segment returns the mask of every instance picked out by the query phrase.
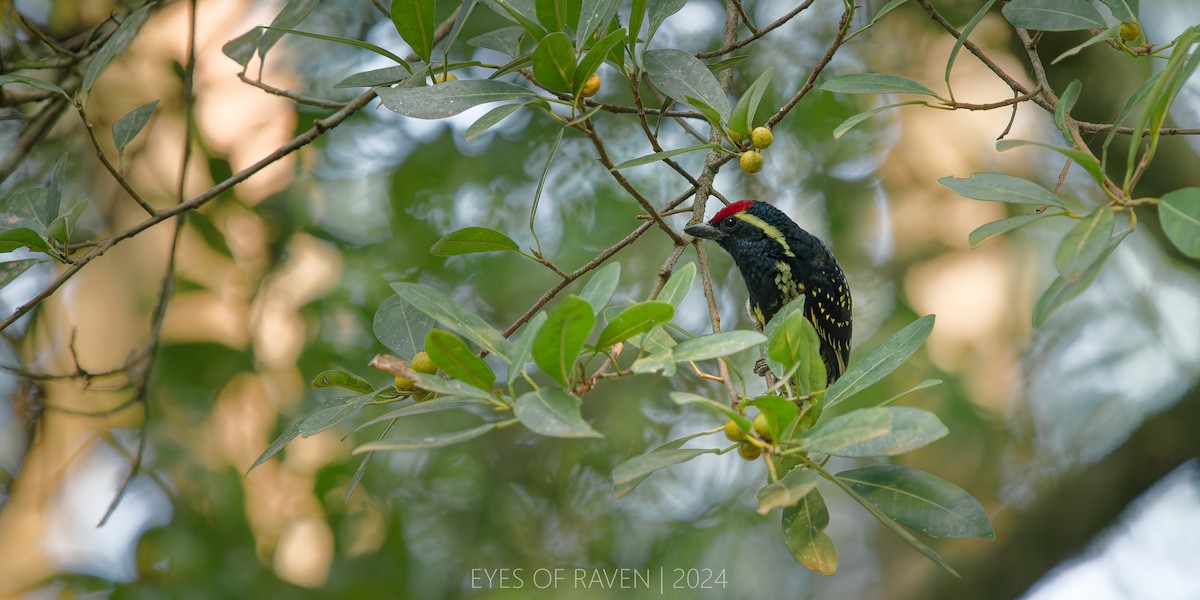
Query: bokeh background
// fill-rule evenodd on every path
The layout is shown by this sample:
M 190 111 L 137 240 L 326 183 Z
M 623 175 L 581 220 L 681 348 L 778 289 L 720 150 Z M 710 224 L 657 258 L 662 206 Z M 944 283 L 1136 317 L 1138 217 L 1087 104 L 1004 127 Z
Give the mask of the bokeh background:
M 971 250 L 967 233 L 1007 214 L 1005 205 L 967 200 L 936 184 L 936 179 L 986 170 L 1018 173 L 1052 186 L 1063 164 L 1051 154 L 1025 148 L 997 154 L 993 144 L 1013 112 L 946 112 L 905 106 L 833 139 L 835 125 L 885 99 L 813 92 L 777 127 L 764 172 L 750 178 L 728 164 L 715 184 L 726 197 L 769 199 L 830 244 L 848 272 L 855 299 L 855 356 L 923 313 L 938 316 L 926 348 L 860 400 L 879 401 L 929 377 L 946 381 L 904 401 L 936 412 L 952 430 L 948 438 L 896 461 L 936 473 L 980 497 L 995 526 L 998 540 L 935 540 L 930 544 L 965 574 L 957 581 L 892 536 L 845 496 L 826 492 L 841 569 L 829 578 L 803 570 L 782 545 L 777 514 L 761 518 L 753 509 L 765 468 L 732 456 L 706 456 L 655 475 L 620 502 L 610 493 L 611 468 L 656 444 L 717 425 L 708 413 L 677 407 L 666 396 L 676 385 L 721 394 L 693 377 L 629 379 L 602 384 L 582 408 L 603 440 L 538 438 L 518 426 L 448 448 L 378 454 L 349 503 L 343 495 L 359 461 L 349 450 L 379 434 L 338 427 L 297 441 L 245 477 L 246 468 L 283 429 L 330 396 L 306 385 L 321 370 L 339 367 L 385 383 L 364 365 L 382 346 L 371 333 L 375 311 L 391 293 L 388 281 L 411 281 L 437 287 L 503 329 L 557 279 L 514 254 L 432 257 L 428 246 L 451 230 L 474 225 L 495 228 L 529 247 L 528 215 L 557 123 L 524 111 L 468 144 L 464 130 L 486 107 L 443 121 L 408 120 L 375 105 L 187 218 L 146 405 L 133 402 L 127 376 L 31 380 L 7 371 L 0 384 L 0 597 L 258 598 L 659 597 L 659 590 L 531 589 L 535 569 L 663 569 L 670 587 L 674 568 L 724 571 L 721 589 L 678 592 L 679 597 L 899 598 L 1015 596 L 985 579 L 989 568 L 1003 567 L 1041 582 L 1030 598 L 1194 598 L 1200 595 L 1193 569 L 1200 552 L 1200 470 L 1174 457 L 1190 442 L 1135 432 L 1200 401 L 1200 269 L 1167 246 L 1152 211 L 1146 211 L 1092 288 L 1036 330 L 1030 325 L 1033 302 L 1054 276 L 1053 249 L 1070 224 L 1050 219 Z M 145 346 L 173 231 L 165 224 L 124 243 L 90 265 L 34 313 L 6 332 L 0 362 L 45 374 L 117 370 Z M 329 111 L 298 106 L 242 83 L 221 45 L 278 13 L 279 2 L 199 0 L 196 13 L 195 134 L 187 197 L 264 156 Z M 160 98 L 160 109 L 125 157 L 131 182 L 159 207 L 175 198 L 185 122 L 179 65 L 185 61 L 188 4 L 174 0 L 157 6 L 139 36 L 98 82 L 89 111 L 100 132 L 132 108 Z M 568 131 L 551 168 L 534 225 L 546 254 L 572 269 L 636 228 L 639 210 L 603 170 L 588 139 Z M 827 74 L 873 71 L 902 74 L 939 90 L 952 40 L 911 2 L 839 51 Z M 97 234 L 133 224 L 143 216 L 101 168 L 70 113 L 0 187 L 5 195 L 44 176 L 63 152 L 69 155 L 66 198 L 91 200 L 80 227 Z M 770 101 L 779 105 L 802 83 L 836 28 L 842 3 L 823 1 L 748 49 L 751 58 L 736 68 L 735 91 L 774 66 Z M 286 38 L 265 61 L 264 82 L 312 96 L 346 101 L 356 92 L 332 87 L 348 74 L 387 65 L 368 52 L 315 40 Z M 1050 72 L 1056 90 L 1077 77 L 1084 85 L 1076 116 L 1104 123 L 1155 67 L 1100 45 Z M 408 54 L 389 20 L 365 2 L 323 2 L 300 28 L 362 40 Z M 653 45 L 697 52 L 719 46 L 722 3 L 694 0 L 666 22 Z M 1196 140 L 1166 139 L 1139 192 L 1149 196 L 1200 183 Z M 653 231 L 615 257 L 623 266 L 617 300 L 644 300 L 671 245 Z M 109 15 L 108 2 L 27 0 L 10 5 L 51 33 L 81 31 Z M 1148 40 L 1167 41 L 1200 19 L 1200 7 L 1188 0 L 1144 0 L 1140 9 Z M 1006 99 L 1012 91 L 964 51 L 951 76 L 957 100 L 983 103 Z M 1019 42 L 995 12 L 971 36 L 1008 72 L 1028 82 Z M 749 327 L 741 279 L 724 253 L 710 254 L 725 326 Z M 635 120 L 603 115 L 597 125 L 617 161 L 648 153 Z M 628 175 L 659 205 L 684 190 L 682 179 L 664 167 L 646 165 Z M 1020 106 L 1009 137 L 1057 142 L 1051 118 L 1033 105 Z M 6 312 L 27 300 L 56 273 L 45 263 L 0 291 Z M 472 423 L 471 416 L 439 413 L 401 421 L 396 432 L 449 431 Z M 1093 514 L 1095 523 L 1068 536 L 1086 550 L 1045 557 L 1067 515 Z M 144 465 L 107 524 L 96 526 L 128 470 L 144 422 Z M 698 283 L 678 310 L 676 323 L 699 334 L 709 325 Z M 1200 124 L 1200 82 L 1190 83 L 1171 115 L 1180 127 Z M 524 590 L 479 584 L 477 569 L 524 569 Z M 749 14 L 761 25 L 789 9 L 783 2 L 748 2 Z M 979 2 L 935 2 L 952 23 L 965 24 Z M 1054 56 L 1085 38 L 1062 33 L 1042 38 L 1043 56 Z M 477 8 L 460 40 L 491 28 L 496 16 Z M 625 101 L 618 74 L 604 68 L 602 99 Z M 1096 192 L 1073 170 L 1064 192 L 1088 202 Z M 0 23 L 0 49 L 12 47 L 20 27 Z M 462 46 L 455 54 L 495 62 L 491 52 Z M 686 145 L 686 137 L 667 128 L 664 145 Z M 0 139 L 10 139 L 16 125 L 4 119 Z M 703 156 L 679 158 L 698 173 Z M 859 24 L 883 3 L 870 0 Z

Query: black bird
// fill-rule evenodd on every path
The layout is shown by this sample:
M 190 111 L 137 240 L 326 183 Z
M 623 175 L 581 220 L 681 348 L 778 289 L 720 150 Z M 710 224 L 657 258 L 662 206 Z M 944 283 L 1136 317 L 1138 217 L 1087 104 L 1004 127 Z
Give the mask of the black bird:
M 742 200 L 725 206 L 708 222 L 685 227 L 685 232 L 696 237 L 715 241 L 732 256 L 742 275 L 749 293 L 749 308 L 760 329 L 786 304 L 800 295 L 805 295 L 804 313 L 814 326 L 822 343 L 820 350 L 830 385 L 843 373 L 849 358 L 852 326 L 852 300 L 843 270 L 830 250 L 821 240 L 801 228 L 784 213 L 770 204 L 752 200 Z

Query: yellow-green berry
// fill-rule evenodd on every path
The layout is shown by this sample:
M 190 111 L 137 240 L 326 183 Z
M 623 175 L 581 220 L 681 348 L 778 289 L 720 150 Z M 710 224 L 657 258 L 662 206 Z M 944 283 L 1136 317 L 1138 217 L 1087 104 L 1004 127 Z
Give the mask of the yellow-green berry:
M 422 351 L 417 353 L 413 358 L 411 363 L 411 367 L 414 371 L 425 374 L 435 374 L 438 372 L 438 368 L 434 363 L 430 356 L 426 352 Z
M 396 376 L 394 382 L 396 389 L 402 392 L 407 391 L 411 391 L 415 389 L 415 382 L 411 379 L 400 376 Z
M 748 174 L 754 174 L 762 170 L 763 164 L 763 159 L 761 154 L 753 149 L 742 153 L 740 157 L 740 166 L 743 171 Z
M 593 73 L 587 80 L 581 90 L 581 96 L 588 97 L 595 95 L 600 90 L 601 84 L 601 80 L 598 73 Z
M 759 149 L 766 149 L 773 143 L 773 135 L 770 129 L 766 127 L 756 127 L 751 134 L 751 140 L 754 146 Z
M 726 421 L 724 428 L 725 434 L 730 441 L 736 442 L 740 442 L 744 439 L 745 435 L 736 422 L 731 419 Z
M 446 81 L 455 81 L 459 79 L 452 73 L 438 73 L 434 76 L 433 80 L 435 84 L 442 83 Z
M 750 461 L 756 460 L 760 456 L 762 452 L 760 447 L 748 441 L 742 441 L 738 447 L 738 454 L 744 459 Z
M 1133 42 L 1143 35 L 1139 23 L 1132 21 L 1131 22 L 1122 22 L 1119 27 L 1119 35 L 1121 39 L 1126 42 Z
M 770 440 L 771 438 L 769 424 L 767 419 L 763 413 L 759 413 L 753 421 L 753 428 L 755 433 L 761 438 L 765 440 Z

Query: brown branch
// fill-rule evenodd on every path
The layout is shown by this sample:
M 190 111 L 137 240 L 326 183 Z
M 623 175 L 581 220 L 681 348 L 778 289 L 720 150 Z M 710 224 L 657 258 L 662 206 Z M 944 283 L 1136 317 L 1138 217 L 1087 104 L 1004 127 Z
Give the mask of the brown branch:
M 609 156 L 603 142 L 596 131 L 590 119 L 584 125 L 587 134 L 598 151 L 600 161 L 623 189 L 632 196 L 653 219 L 654 223 L 670 237 L 674 243 L 680 244 L 684 243 L 682 237 L 671 228 L 663 219 L 645 196 L 638 191 L 619 170 L 614 169 L 615 165 Z
M 244 72 L 238 72 L 238 78 L 243 82 L 271 94 L 287 98 L 300 104 L 330 109 L 337 109 L 342 108 L 348 103 L 305 96 L 304 96 L 288 90 L 274 87 L 261 81 L 249 78 Z
M 766 126 L 771 129 L 778 123 L 795 107 L 797 103 L 813 89 L 816 80 L 820 74 L 829 63 L 844 41 L 853 15 L 853 8 L 843 13 L 837 33 L 822 57 L 811 71 L 804 85 L 767 121 Z
M 717 50 L 695 54 L 696 58 L 705 59 L 727 54 L 752 42 L 764 36 L 771 31 L 785 24 L 801 12 L 813 4 L 816 0 L 806 0 L 802 4 L 773 22 L 755 32 L 750 36 L 742 40 L 732 41 L 725 41 L 723 47 Z M 750 24 L 748 18 L 746 23 Z
M 164 221 L 200 207 L 272 164 L 310 143 L 360 110 L 376 97 L 374 91 L 367 91 L 341 109 L 326 118 L 315 121 L 312 127 L 250 166 L 187 201 L 159 211 L 150 217 L 101 241 L 86 254 L 78 259 L 33 298 L 19 307 L 11 314 L 0 322 L 1 332 L 58 289 L 83 267 L 126 239 L 134 236 Z
M 95 153 L 104 167 L 133 200 L 147 213 L 151 216 L 155 215 L 157 211 L 136 190 L 107 156 L 94 132 L 94 126 L 88 117 L 86 111 L 80 100 L 76 98 L 74 105 L 84 125 L 85 130 Z

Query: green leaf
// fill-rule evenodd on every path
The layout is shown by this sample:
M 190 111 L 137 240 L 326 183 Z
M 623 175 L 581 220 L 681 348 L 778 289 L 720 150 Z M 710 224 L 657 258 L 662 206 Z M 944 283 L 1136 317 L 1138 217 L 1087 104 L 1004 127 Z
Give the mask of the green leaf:
M 536 21 L 536 9 L 534 0 L 478 0 L 498 14 L 517 23 L 535 40 L 539 40 L 547 34 L 546 30 Z
M 0 86 L 9 83 L 20 83 L 54 93 L 62 94 L 65 97 L 69 97 L 66 91 L 56 84 L 46 81 L 26 76 L 10 74 L 0 75 Z
M 841 436 L 830 429 L 822 435 L 822 442 L 828 449 L 811 449 L 823 453 L 846 457 L 874 457 L 899 455 L 923 447 L 948 435 L 948 428 L 932 413 L 917 408 L 888 406 L 856 410 L 835 418 L 813 429 L 809 433 L 825 427 L 833 427 L 834 423 L 843 420 L 849 427 L 844 426 Z M 887 422 L 887 430 L 878 435 L 871 435 L 871 424 Z M 885 420 L 877 411 L 884 411 L 889 414 Z M 856 423 L 858 438 L 848 433 L 855 430 Z M 807 443 L 802 447 L 809 448 Z
M 937 386 L 943 383 L 942 380 L 934 379 L 926 379 L 905 391 L 901 392 L 878 404 L 878 406 L 886 406 L 900 399 L 917 391 Z
M 996 146 L 998 151 L 1004 151 L 1016 147 L 1033 145 L 1054 151 L 1072 160 L 1087 171 L 1097 183 L 1103 185 L 1104 175 L 1099 162 L 1092 154 L 1072 148 L 1016 139 L 1008 139 L 997 142 Z
M 843 451 L 886 435 L 891 431 L 893 415 L 883 408 L 858 409 L 835 417 L 816 426 L 804 433 L 800 439 L 800 447 L 807 452 L 817 452 L 831 455 L 842 456 Z
M 758 503 L 757 513 L 766 516 L 773 509 L 793 506 L 802 500 L 809 493 L 815 489 L 820 477 L 818 473 L 809 469 L 796 468 L 790 471 L 780 479 L 760 489 L 757 495 Z
M 258 48 L 258 55 L 264 58 L 269 49 L 282 37 L 278 31 L 292 29 L 303 21 L 315 7 L 319 0 L 289 0 L 260 38 Z
M 437 375 L 431 375 L 410 370 L 405 372 L 405 376 L 413 380 L 416 386 L 421 389 L 436 393 L 440 396 L 450 396 L 470 398 L 474 398 L 494 404 L 495 398 L 492 394 L 479 388 L 454 379 L 445 379 Z
M 655 301 L 646 301 L 635 304 L 624 309 L 613 319 L 603 329 L 595 345 L 597 349 L 604 349 L 637 335 L 648 331 L 656 325 L 670 321 L 674 314 L 674 305 L 665 302 Z
M 632 458 L 618 465 L 613 471 L 613 488 L 614 496 L 619 499 L 625 496 L 646 478 L 653 473 L 668 467 L 686 462 L 705 454 L 715 454 L 720 451 L 716 449 L 682 449 L 666 445 L 649 453 Z
M 0 228 L 7 229 L 26 227 L 40 234 L 44 234 L 49 225 L 58 214 L 59 202 L 52 198 L 47 187 L 36 186 L 18 190 L 4 202 L 4 218 L 0 219 Z
M 410 359 L 423 348 L 424 339 L 434 325 L 433 318 L 417 309 L 399 296 L 391 296 L 382 302 L 376 312 L 373 321 L 373 331 L 377 339 L 397 356 Z
M 846 133 L 860 123 L 882 112 L 898 107 L 910 105 L 917 105 L 930 106 L 926 101 L 919 100 L 915 100 L 885 105 L 874 108 L 851 116 L 834 128 L 833 135 L 835 139 L 839 139 Z
M 977 537 L 994 540 L 994 531 L 980 502 L 958 486 L 924 471 L 896 465 L 872 465 L 840 472 L 837 476 L 892 519 L 926 536 L 941 538 Z
M 364 49 L 397 62 L 401 67 L 407 70 L 411 68 L 405 60 L 391 52 L 378 46 L 362 41 L 349 38 L 319 34 L 291 29 L 286 27 L 267 26 L 268 34 L 272 32 L 284 33 L 342 44 Z M 263 34 L 265 39 L 267 34 Z
M 383 68 L 371 70 L 353 74 L 342 80 L 333 87 L 336 89 L 358 87 L 375 87 L 395 84 L 408 78 L 411 74 L 410 67 L 391 66 Z
M 536 0 L 536 16 L 538 21 L 549 31 L 564 32 L 578 24 L 582 0 Z
M 641 27 L 645 17 L 645 11 L 647 0 L 632 0 L 632 4 L 627 27 L 628 29 L 628 35 L 627 46 L 632 52 L 638 42 L 638 37 L 641 32 Z
M 1099 257 L 1089 266 L 1077 280 L 1071 282 L 1060 276 L 1046 289 L 1036 302 L 1033 312 L 1033 323 L 1035 328 L 1040 327 L 1056 309 L 1066 302 L 1078 296 L 1090 286 L 1111 254 L 1125 237 L 1133 231 L 1131 229 L 1122 232 L 1113 237 Z
M 395 282 L 390 285 L 396 293 L 414 307 L 438 321 L 447 329 L 464 336 L 488 351 L 504 357 L 508 354 L 509 344 L 501 335 L 481 318 L 463 307 L 448 296 L 436 290 L 417 284 L 402 282 Z
M 355 431 L 361 430 L 382 422 L 392 421 L 401 418 L 417 415 L 469 407 L 489 407 L 493 405 L 485 400 L 478 398 L 451 396 L 439 396 L 428 400 L 406 405 L 389 411 L 370 420 L 357 427 Z
M 799 563 L 809 569 L 825 575 L 832 575 L 837 570 L 837 553 L 832 541 L 824 532 L 829 522 L 829 515 L 820 490 L 813 489 L 797 503 L 782 510 L 782 528 L 785 545 Z
M 721 144 L 713 143 L 705 143 L 697 145 L 658 152 L 635 158 L 621 163 L 614 166 L 611 170 L 616 171 L 632 167 L 654 163 L 664 159 L 683 154 L 704 150 L 719 148 Z
M 507 377 L 507 384 L 512 385 L 524 370 L 525 366 L 531 359 L 532 348 L 536 334 L 548 318 L 545 312 L 538 312 L 525 325 L 518 337 L 512 343 L 509 358 L 509 369 Z
M 397 31 L 401 37 L 423 61 L 429 62 L 433 44 L 434 30 L 436 26 L 435 7 L 435 0 L 392 0 L 390 9 L 391 19 Z
M 1139 4 L 1139 0 L 1101 0 L 1110 10 L 1111 14 L 1119 21 L 1126 22 L 1137 21 L 1138 17 Z
M 688 362 L 706 360 L 731 355 L 765 342 L 767 338 L 758 332 L 752 331 L 737 330 L 701 336 L 681 342 L 672 349 L 673 362 Z
M 910 324 L 891 336 L 863 358 L 849 366 L 844 374 L 827 390 L 825 399 L 826 409 L 859 392 L 893 371 L 923 344 L 930 334 L 934 325 L 934 315 L 927 315 Z
M 517 398 L 514 408 L 514 414 L 525 427 L 538 434 L 547 436 L 569 438 L 592 437 L 604 437 L 593 429 L 582 417 L 580 411 L 581 399 L 558 389 L 542 388 L 536 391 L 526 393 Z
M 119 153 L 123 153 L 128 144 L 140 133 L 158 106 L 159 100 L 155 100 L 129 112 L 116 121 L 112 127 L 112 132 L 115 145 Z
M 732 408 L 727 404 L 714 401 L 708 398 L 691 393 L 673 391 L 668 394 L 673 403 L 682 406 L 692 404 L 698 405 L 711 411 L 720 416 L 734 421 L 742 431 L 750 431 L 752 427 L 751 421 L 746 417 Z
M 463 0 L 461 4 L 453 25 L 443 44 L 443 60 L 448 61 L 450 51 L 454 46 L 466 22 L 470 17 L 474 9 L 477 5 L 476 0 Z
M 0 252 L 9 252 L 27 246 L 31 251 L 44 252 L 49 251 L 49 246 L 39 233 L 27 227 L 17 227 L 0 231 Z M 6 214 L 0 214 L 0 224 L 7 223 L 14 215 Z
M 315 389 L 338 387 L 361 393 L 368 393 L 374 391 L 374 387 L 368 382 L 360 376 L 345 371 L 333 369 L 324 371 L 317 375 L 311 382 L 311 387 Z
M 729 129 L 748 137 L 752 129 L 755 125 L 754 118 L 762 98 L 766 91 L 774 74 L 774 69 L 772 66 L 762 73 L 747 89 L 732 110 L 728 123 Z
M 650 0 L 648 16 L 649 22 L 644 42 L 648 45 L 659 28 L 666 19 L 683 8 L 688 0 Z
M 799 411 L 797 404 L 790 400 L 780 396 L 769 395 L 757 397 L 747 404 L 756 407 L 766 419 L 772 440 L 781 441 L 785 439 L 790 432 L 788 428 L 795 419 Z
M 913 548 L 953 575 L 958 576 L 957 572 L 944 559 L 880 509 L 860 494 L 847 482 L 831 474 L 809 460 L 808 465 L 828 480 L 834 483 L 896 535 Z
M 595 272 L 581 291 L 579 297 L 588 302 L 594 309 L 594 314 L 598 314 L 609 303 L 618 283 L 621 269 L 620 262 L 611 262 Z
M 813 325 L 805 316 L 801 309 L 788 314 L 778 328 L 768 340 L 768 356 L 782 366 L 781 374 L 792 372 L 794 367 L 799 366 L 794 376 L 794 382 L 802 396 L 824 389 L 827 384 L 827 375 L 825 366 L 820 354 L 821 341 Z
M 153 4 L 148 2 L 129 14 L 92 58 L 84 75 L 80 89 L 84 105 L 91 89 L 102 72 L 106 69 L 110 62 L 125 50 L 139 31 L 146 14 Z
M 970 233 L 968 238 L 969 244 L 973 249 L 991 237 L 1012 231 L 1038 220 L 1044 217 L 1062 215 L 1062 213 L 1052 213 L 1042 212 L 1011 217 L 988 223 L 981 226 Z
M 727 96 L 714 75 L 703 62 L 686 52 L 675 49 L 660 49 L 643 52 L 643 65 L 652 83 L 666 95 L 678 101 L 685 101 L 689 97 L 696 98 L 725 118 L 729 117 L 730 109 Z
M 718 111 L 701 100 L 689 95 L 683 100 L 701 113 L 705 118 L 715 129 L 719 130 L 723 128 L 722 123 L 723 119 L 721 115 Z
M 533 73 L 539 83 L 548 89 L 559 92 L 570 92 L 574 90 L 575 78 L 576 56 L 568 34 L 561 32 L 552 32 L 542 38 L 533 54 Z
M 454 379 L 485 391 L 490 391 L 495 383 L 495 374 L 486 362 L 474 354 L 462 339 L 450 333 L 437 329 L 432 329 L 425 338 L 425 350 L 438 368 Z
M 833 78 L 826 81 L 818 89 L 836 93 L 867 94 L 913 93 L 937 97 L 936 93 L 919 83 L 903 77 L 882 73 L 854 73 Z
M 575 87 L 571 92 L 578 97 L 589 78 L 603 63 L 608 53 L 623 42 L 626 34 L 623 28 L 610 33 L 594 45 L 583 57 L 576 68 Z
M 1015 27 L 1044 31 L 1071 31 L 1085 29 L 1102 29 L 1106 26 L 1101 16 L 1092 6 L 1088 0 L 1013 0 L 1003 7 L 1002 12 L 1006 19 Z
M 65 245 L 69 243 L 76 223 L 88 206 L 88 201 L 81 201 L 74 204 L 68 211 L 61 214 L 52 221 L 47 227 L 46 234 L 46 239 L 54 239 Z
M 1098 43 L 1117 39 L 1119 35 L 1120 25 L 1119 23 L 1096 34 L 1085 41 L 1073 47 L 1054 58 L 1050 64 L 1053 65 L 1068 57 L 1076 55 L 1085 48 L 1094 45 Z
M 424 119 L 440 119 L 455 115 L 475 106 L 488 103 L 537 97 L 535 93 L 525 88 L 505 82 L 490 80 L 458 80 L 445 82 L 436 85 L 411 88 L 381 88 L 376 91 L 386 108 L 405 116 Z
M 1158 214 L 1167 238 L 1184 254 L 1195 259 L 1200 259 L 1200 188 L 1191 187 L 1174 190 L 1163 195 L 1158 204 Z
M 697 271 L 697 263 L 687 263 L 681 267 L 677 268 L 660 291 L 656 299 L 678 307 L 680 302 L 686 297 L 694 282 Z
M 1071 133 L 1066 124 L 1066 119 L 1078 100 L 1081 91 L 1082 83 L 1077 79 L 1071 82 L 1060 96 L 1054 113 L 1054 117 L 1056 124 L 1060 130 L 1067 139 L 1071 139 Z
M 590 0 L 585 2 L 579 15 L 577 29 L 576 50 L 581 51 L 585 44 L 592 41 L 593 35 L 597 30 L 604 31 L 615 15 L 621 0 Z
M 848 41 L 857 35 L 870 28 L 876 25 L 880 19 L 890 12 L 908 1 L 909 0 L 891 0 L 878 10 L 868 23 L 864 26 L 846 36 L 845 41 Z
M 950 79 L 953 66 L 960 50 L 967 40 L 974 29 L 992 7 L 995 3 L 995 0 L 988 0 L 984 4 L 972 17 L 957 37 L 956 41 L 949 55 L 945 70 L 944 79 L 949 90 L 950 88 Z
M 507 421 L 483 423 L 473 428 L 455 432 L 433 434 L 415 437 L 391 438 L 365 444 L 354 449 L 352 454 L 358 454 L 380 450 L 400 450 L 437 448 L 457 444 L 484 435 Z
M 320 405 L 286 430 L 267 447 L 246 471 L 246 476 L 258 466 L 267 461 L 298 436 L 308 437 L 335 425 L 351 415 L 374 399 L 376 392 L 370 392 L 355 396 L 350 396 L 337 398 Z
M 514 58 L 522 56 L 521 47 L 521 40 L 526 31 L 520 27 L 505 27 L 486 32 L 467 41 L 468 44 L 475 47 L 489 49 Z
M 21 259 L 0 263 L 0 289 L 9 284 L 33 265 L 45 261 L 41 259 Z
M 937 182 L 955 192 L 972 199 L 1034 205 L 1050 205 L 1066 209 L 1066 205 L 1061 199 L 1045 188 L 1031 181 L 1011 175 L 984 172 L 972 174 L 969 178 L 944 177 Z
M 517 244 L 503 233 L 485 227 L 468 227 L 447 234 L 432 245 L 429 252 L 435 256 L 449 256 L 476 253 L 504 251 L 519 251 Z
M 258 47 L 260 39 L 264 30 L 260 27 L 256 27 L 226 43 L 222 47 L 222 53 L 240 65 L 245 69 Z
M 486 131 L 528 104 L 514 103 L 501 105 L 494 108 L 470 125 L 467 130 L 465 136 L 466 141 L 470 142 Z M 515 242 L 512 249 L 516 249 Z
M 1055 254 L 1055 266 L 1059 273 L 1069 282 L 1078 280 L 1086 269 L 1103 253 L 1112 236 L 1115 219 L 1113 211 L 1108 205 L 1096 208 L 1088 217 L 1083 219 L 1073 227 L 1061 241 Z
M 714 75 L 731 68 L 747 60 L 750 57 L 747 53 L 742 55 L 736 55 L 729 58 L 711 63 L 707 63 L 707 66 Z
M 550 314 L 547 320 L 535 337 L 532 353 L 534 361 L 546 374 L 565 387 L 570 385 L 576 360 L 595 322 L 595 315 L 590 304 L 578 296 L 570 295 Z

